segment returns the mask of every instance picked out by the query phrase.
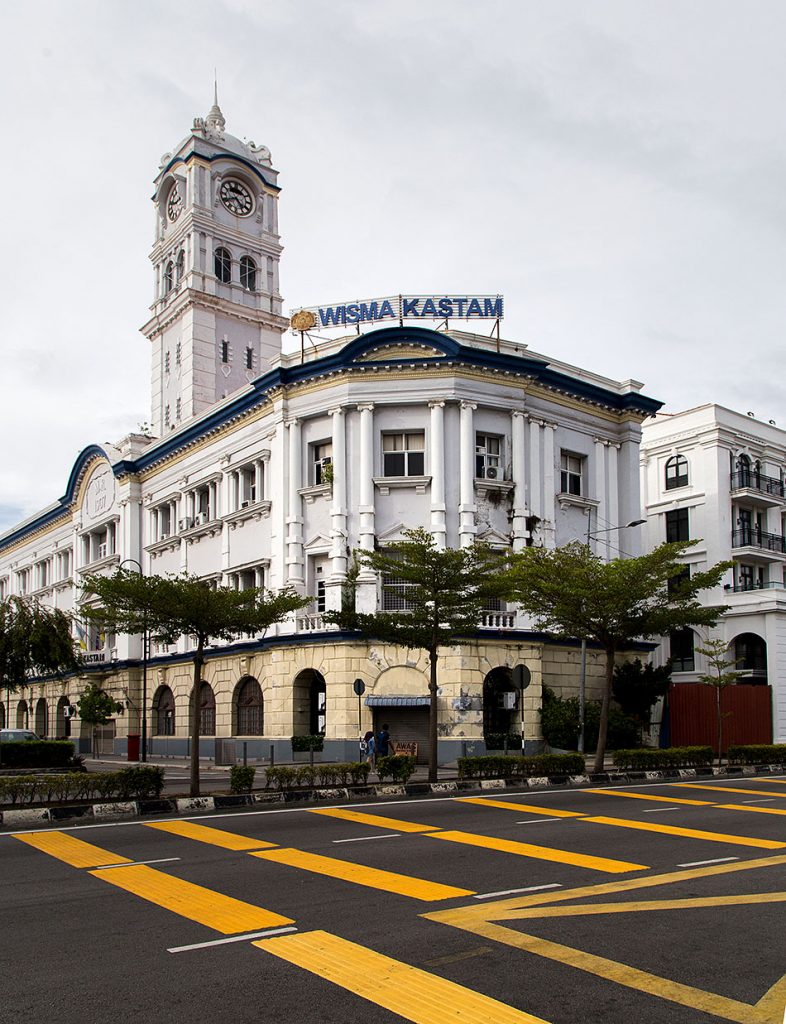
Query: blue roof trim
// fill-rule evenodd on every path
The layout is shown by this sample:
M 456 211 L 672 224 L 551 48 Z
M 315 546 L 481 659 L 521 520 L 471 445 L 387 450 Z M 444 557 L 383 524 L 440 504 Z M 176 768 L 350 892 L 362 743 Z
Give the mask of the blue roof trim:
M 281 191 L 280 187 L 270 182 L 255 164 L 239 155 L 227 150 L 222 153 L 210 155 L 203 154 L 193 151 L 185 157 L 177 156 L 172 158 L 160 173 L 162 177 L 168 173 L 174 165 L 181 163 L 187 163 L 196 158 L 202 159 L 211 162 L 221 159 L 230 159 L 242 164 L 260 179 L 268 187 L 277 192 Z

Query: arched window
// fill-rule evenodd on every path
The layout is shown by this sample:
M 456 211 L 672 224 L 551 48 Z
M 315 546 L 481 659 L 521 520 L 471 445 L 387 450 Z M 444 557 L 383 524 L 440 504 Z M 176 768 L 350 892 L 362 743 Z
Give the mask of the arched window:
M 171 260 L 166 264 L 164 276 L 164 293 L 167 294 L 172 290 L 174 281 L 174 266 Z
M 675 455 L 668 459 L 665 468 L 665 486 L 667 490 L 685 486 L 688 484 L 688 461 L 683 455 Z
M 216 705 L 214 693 L 211 686 L 207 682 L 202 681 L 200 687 L 199 695 L 200 709 L 200 720 L 199 731 L 201 736 L 214 736 L 216 731 Z M 190 700 L 190 709 L 193 703 Z
M 35 725 L 34 730 L 38 736 L 45 738 L 48 734 L 48 708 L 45 698 L 39 698 L 36 703 L 35 714 Z
M 0 729 L 6 728 L 5 715 L 5 705 L 0 702 Z
M 255 291 L 256 287 L 256 265 L 253 259 L 248 256 L 243 256 L 240 261 L 240 283 L 243 288 L 250 291 Z
M 177 258 L 176 269 L 176 283 L 179 285 L 183 279 L 185 267 L 185 258 L 184 251 L 180 250 Z
M 750 457 L 743 453 L 738 456 L 737 462 L 738 478 L 737 484 L 741 487 L 746 487 L 750 486 L 751 480 L 751 462 Z
M 56 711 L 56 719 L 55 734 L 58 738 L 63 737 L 67 738 L 70 734 L 70 719 L 66 718 L 65 713 L 65 708 L 69 706 L 69 698 L 65 696 L 61 696 L 57 702 Z
M 745 675 L 740 678 L 740 682 L 761 681 L 766 681 L 767 661 L 767 645 L 763 638 L 754 633 L 746 633 L 738 636 L 733 643 L 733 659 L 735 663 L 734 668 Z
M 241 736 L 264 735 L 264 712 L 263 695 L 259 682 L 252 677 L 247 677 L 239 683 L 236 689 L 235 708 L 236 734 Z
M 694 649 L 694 631 L 688 627 L 670 633 L 670 653 L 672 672 L 685 672 L 694 671 L 695 666 Z
M 214 259 L 215 275 L 220 282 L 228 284 L 231 280 L 231 256 L 228 250 L 222 247 L 215 249 Z
M 173 694 L 169 686 L 161 686 L 156 692 L 153 702 L 153 728 L 154 734 L 168 736 L 174 735 L 175 729 L 175 703 Z

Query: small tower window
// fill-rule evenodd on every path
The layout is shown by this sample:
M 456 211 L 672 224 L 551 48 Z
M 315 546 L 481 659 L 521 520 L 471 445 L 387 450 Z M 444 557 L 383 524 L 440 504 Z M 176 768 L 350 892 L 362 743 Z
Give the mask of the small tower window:
M 172 290 L 174 278 L 174 266 L 171 260 L 166 264 L 164 278 L 164 293 L 167 294 Z
M 177 341 L 175 359 L 176 365 L 181 365 L 181 353 L 182 351 L 181 342 Z
M 176 420 L 180 421 L 181 417 L 182 405 L 182 400 L 179 396 L 176 400 Z
M 245 256 L 240 259 L 240 282 L 242 287 L 247 290 L 252 291 L 256 291 L 256 265 L 254 261 L 251 257 Z
M 164 359 L 164 366 L 165 372 L 170 373 L 170 351 L 166 351 Z
M 253 369 L 253 347 L 248 346 L 246 350 L 246 368 L 250 370 Z
M 229 344 L 227 340 L 223 340 L 221 344 L 221 362 L 226 365 L 229 361 Z
M 185 258 L 184 251 L 180 250 L 177 258 L 176 269 L 176 282 L 179 286 L 184 276 L 185 264 Z
M 231 256 L 228 250 L 222 247 L 218 247 L 215 251 L 214 257 L 215 275 L 220 282 L 228 284 L 231 280 Z
M 170 406 L 167 404 L 164 411 L 164 422 L 167 427 L 170 425 Z

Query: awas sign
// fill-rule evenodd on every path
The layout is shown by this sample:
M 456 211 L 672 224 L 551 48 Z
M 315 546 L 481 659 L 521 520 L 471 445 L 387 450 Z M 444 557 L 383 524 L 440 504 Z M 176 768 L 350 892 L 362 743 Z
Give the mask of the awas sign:
M 344 326 L 354 326 L 365 323 L 431 319 L 442 320 L 456 319 L 473 320 L 501 320 L 504 314 L 504 300 L 502 296 L 466 295 L 398 295 L 302 309 L 293 314 L 292 325 L 294 330 L 303 329 L 294 321 L 303 314 L 310 314 L 314 321 L 309 326 L 317 329 Z

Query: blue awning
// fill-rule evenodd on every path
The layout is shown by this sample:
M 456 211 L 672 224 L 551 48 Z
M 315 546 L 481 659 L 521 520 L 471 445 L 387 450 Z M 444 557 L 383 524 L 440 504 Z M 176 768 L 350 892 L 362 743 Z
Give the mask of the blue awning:
M 365 702 L 367 706 L 372 708 L 379 707 L 421 707 L 430 705 L 430 696 L 376 696 L 372 695 L 367 697 Z

